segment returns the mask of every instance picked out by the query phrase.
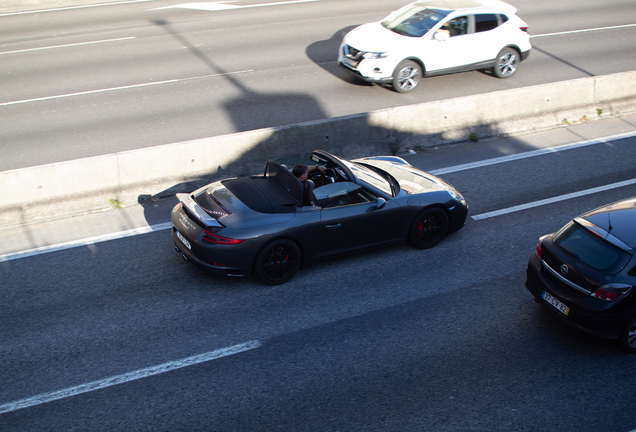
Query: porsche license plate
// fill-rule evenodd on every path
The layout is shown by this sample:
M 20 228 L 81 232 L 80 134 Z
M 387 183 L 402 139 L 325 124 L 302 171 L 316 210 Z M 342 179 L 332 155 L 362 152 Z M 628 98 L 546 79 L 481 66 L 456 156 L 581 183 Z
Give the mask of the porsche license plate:
M 191 245 L 189 241 L 178 231 L 176 231 L 176 235 L 183 244 L 190 250 L 191 250 Z
M 570 308 L 568 307 L 546 291 L 542 291 L 542 298 L 552 306 L 558 310 L 565 315 L 568 316 L 569 312 L 570 312 Z

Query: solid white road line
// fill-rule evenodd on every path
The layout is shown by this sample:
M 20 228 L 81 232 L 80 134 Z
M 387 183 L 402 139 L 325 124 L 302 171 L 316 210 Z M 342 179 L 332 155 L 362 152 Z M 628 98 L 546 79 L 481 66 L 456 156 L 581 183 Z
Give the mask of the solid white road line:
M 315 2 L 321 0 L 296 0 L 281 2 L 266 3 L 249 5 L 230 5 L 225 3 L 235 3 L 231 0 L 230 1 L 210 2 L 195 2 L 187 3 L 171 6 L 156 8 L 150 10 L 156 10 L 178 8 L 180 8 L 209 11 L 222 11 L 232 9 L 238 9 L 259 7 L 294 4 L 298 3 Z
M 596 31 L 609 30 L 636 27 L 636 24 L 630 24 L 626 25 L 622 25 L 605 27 L 588 29 L 569 31 L 561 32 L 546 34 L 535 35 L 531 35 L 530 38 L 536 38 L 552 36 L 557 36 L 570 34 L 581 33 L 592 32 Z
M 255 340 L 225 348 L 218 349 L 213 351 L 202 354 L 141 369 L 120 375 L 110 377 L 57 391 L 50 392 L 0 405 L 0 414 L 6 413 L 77 395 L 144 378 L 172 371 L 178 369 L 202 363 L 254 349 L 262 345 L 259 341 Z
M 9 54 L 20 53 L 32 51 L 35 51 L 51 49 L 72 47 L 86 45 L 102 43 L 136 39 L 136 37 L 125 37 L 122 38 L 103 40 L 77 43 L 62 45 L 42 47 L 26 49 L 10 51 L 0 52 L 0 55 Z
M 95 90 L 68 94 L 37 98 L 25 100 L 0 103 L 0 107 L 5 106 L 50 100 L 65 98 L 84 95 L 130 89 L 172 83 L 182 82 L 201 79 L 211 78 L 232 75 L 244 73 L 253 72 L 253 70 L 243 70 L 245 71 L 240 71 L 225 73 L 208 75 L 188 78 L 167 80 L 165 81 L 153 82 L 117 87 Z
M 636 136 L 636 132 L 629 132 L 618 134 L 598 139 L 588 140 L 570 144 L 521 153 L 490 159 L 429 171 L 432 174 L 437 176 L 460 171 L 483 167 L 496 164 L 509 162 L 563 151 L 573 149 L 594 145 L 606 143 L 617 140 L 634 137 Z
M 30 257 L 46 253 L 64 250 L 117 239 L 153 232 L 170 229 L 172 224 L 168 222 L 166 223 L 99 236 L 53 245 L 36 248 L 23 251 L 0 255 L 0 262 L 13 260 Z M 439 175 L 513 161 L 592 145 L 606 143 L 615 140 L 632 137 L 636 136 L 636 132 L 629 132 L 600 139 L 590 140 L 550 148 L 527 152 L 466 164 L 459 165 L 452 167 L 429 171 L 431 174 Z M 472 216 L 473 219 L 478 220 L 493 216 L 496 212 L 490 212 L 483 215 Z M 558 197 L 549 199 L 556 201 Z M 519 208 L 517 212 L 525 208 Z M 609 185 L 610 190 L 612 185 Z
M 472 216 L 472 219 L 477 220 L 481 220 L 511 213 L 525 210 L 545 205 L 576 198 L 587 195 L 605 191 L 630 185 L 636 184 L 636 179 L 632 179 L 624 181 L 585 190 L 563 195 L 512 207 Z
M 133 236 L 170 229 L 172 225 L 171 222 L 160 224 L 102 235 L 59 244 L 35 248 L 24 251 L 0 255 L 0 262 L 9 261 L 38 255 L 46 253 L 69 249 L 82 246 Z
M 60 11 L 77 9 L 98 7 L 107 6 L 127 4 L 153 1 L 155 0 L 132 0 L 130 1 L 126 1 L 106 3 L 85 5 L 63 7 L 59 8 L 44 9 L 40 10 L 17 12 L 1 14 L 0 13 L 0 17 L 17 15 L 34 14 L 49 12 L 53 12 Z

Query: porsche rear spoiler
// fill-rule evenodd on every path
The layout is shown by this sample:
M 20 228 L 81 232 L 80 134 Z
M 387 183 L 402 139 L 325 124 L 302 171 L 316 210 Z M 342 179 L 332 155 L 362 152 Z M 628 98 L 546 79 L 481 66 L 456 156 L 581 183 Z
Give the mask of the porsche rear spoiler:
M 189 212 L 200 221 L 207 227 L 215 227 L 220 228 L 224 226 L 205 211 L 193 198 L 191 194 L 181 193 L 177 193 L 176 196 L 178 199 Z

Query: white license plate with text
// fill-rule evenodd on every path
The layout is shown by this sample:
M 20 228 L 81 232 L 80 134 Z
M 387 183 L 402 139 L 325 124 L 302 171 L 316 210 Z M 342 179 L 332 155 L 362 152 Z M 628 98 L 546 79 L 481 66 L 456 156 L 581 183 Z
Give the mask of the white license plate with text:
M 568 307 L 549 293 L 545 291 L 542 292 L 542 297 L 545 301 L 565 315 L 567 316 L 570 312 L 570 308 Z
M 189 241 L 178 231 L 176 231 L 176 235 L 186 247 L 190 250 L 191 250 L 191 245 Z

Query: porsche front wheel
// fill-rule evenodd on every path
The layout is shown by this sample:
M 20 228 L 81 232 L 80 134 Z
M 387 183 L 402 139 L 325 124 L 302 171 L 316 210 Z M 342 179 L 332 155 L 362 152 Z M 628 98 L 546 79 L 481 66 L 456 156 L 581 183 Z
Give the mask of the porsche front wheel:
M 281 239 L 268 244 L 258 255 L 255 264 L 254 271 L 257 278 L 262 282 L 268 285 L 275 285 L 284 283 L 291 279 L 300 267 L 300 261 L 301 253 L 299 247 L 292 240 Z
M 433 247 L 439 243 L 446 235 L 449 225 L 449 219 L 446 211 L 438 207 L 433 207 L 425 210 L 414 220 L 409 233 L 409 240 L 416 248 L 427 249 Z

